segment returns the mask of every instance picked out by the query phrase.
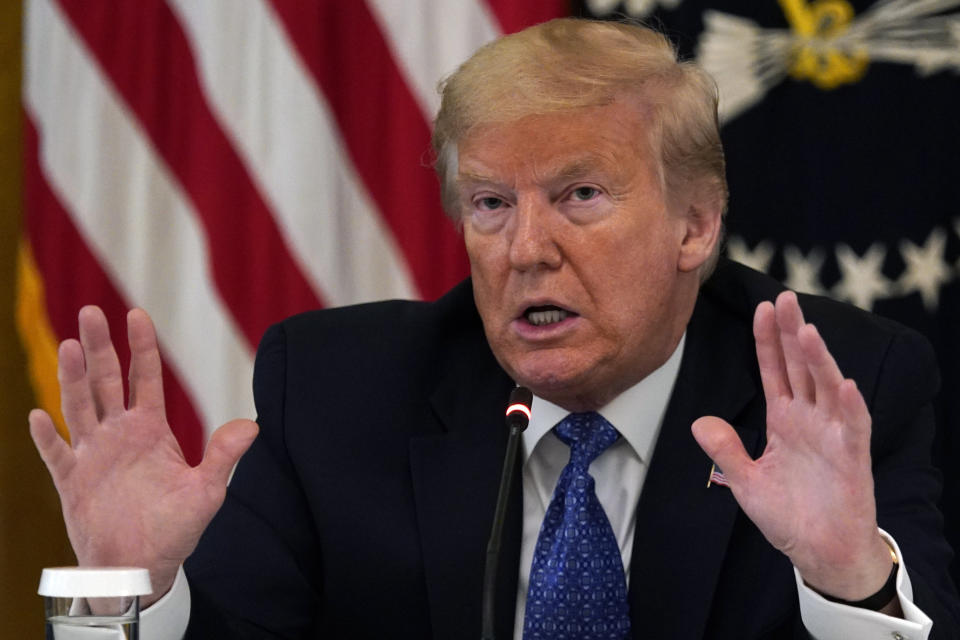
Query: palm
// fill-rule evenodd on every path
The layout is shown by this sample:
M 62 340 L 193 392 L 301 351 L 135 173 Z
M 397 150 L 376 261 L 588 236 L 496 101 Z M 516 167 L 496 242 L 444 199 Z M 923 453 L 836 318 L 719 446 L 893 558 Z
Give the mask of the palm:
M 85 308 L 80 315 L 80 341 L 65 341 L 60 348 L 59 374 L 64 415 L 71 432 L 70 446 L 59 438 L 48 415 L 38 410 L 31 414 L 31 432 L 58 489 L 70 541 L 81 565 L 130 565 L 150 568 L 157 597 L 171 585 L 178 567 L 194 548 L 202 532 L 222 502 L 230 469 L 255 436 L 256 426 L 249 421 L 234 421 L 216 432 L 201 466 L 192 469 L 186 462 L 165 419 L 159 355 L 152 325 L 143 311 L 132 311 L 129 317 L 131 355 L 129 404 L 124 406 L 119 363 L 108 334 L 105 319 L 99 309 Z
M 862 523 L 868 534 L 875 529 L 875 511 L 869 462 L 869 438 L 865 442 L 866 458 L 858 442 L 852 442 L 845 423 L 840 416 L 833 415 L 801 399 L 778 398 L 767 402 L 768 443 L 763 455 L 756 461 L 749 484 L 734 487 L 734 493 L 744 510 L 762 530 L 774 546 L 790 556 L 809 553 L 804 547 L 816 548 L 819 558 L 833 562 L 846 556 L 842 542 L 865 532 L 847 531 L 843 529 Z M 836 491 L 843 487 L 863 487 L 857 491 Z M 824 550 L 840 558 L 823 558 Z

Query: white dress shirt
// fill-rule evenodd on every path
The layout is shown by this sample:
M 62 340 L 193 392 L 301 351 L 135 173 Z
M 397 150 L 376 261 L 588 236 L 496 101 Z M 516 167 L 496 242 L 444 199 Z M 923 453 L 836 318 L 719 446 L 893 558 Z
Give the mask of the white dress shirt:
M 590 464 L 590 473 L 594 478 L 598 498 L 609 518 L 619 546 L 629 584 L 637 504 L 670 396 L 677 377 L 686 336 L 663 366 L 623 393 L 599 411 L 623 436 Z M 569 448 L 552 433 L 552 428 L 570 412 L 535 396 L 530 424 L 523 436 L 523 523 L 514 638 L 521 640 L 529 572 L 540 527 L 560 473 L 569 460 Z M 885 532 L 881 532 L 900 558 L 897 586 L 904 619 L 895 618 L 872 611 L 829 602 L 804 584 L 795 570 L 802 619 L 808 631 L 818 640 L 846 640 L 850 638 L 901 637 L 907 640 L 926 640 L 933 622 L 912 603 L 912 589 L 899 548 Z M 171 591 L 141 614 L 141 640 L 181 640 L 186 629 L 190 608 L 189 588 L 181 567 Z

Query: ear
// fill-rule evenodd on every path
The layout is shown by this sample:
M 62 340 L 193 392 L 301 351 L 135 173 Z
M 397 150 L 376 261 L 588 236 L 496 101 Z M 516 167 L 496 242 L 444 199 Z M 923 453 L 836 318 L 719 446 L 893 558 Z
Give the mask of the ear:
M 722 222 L 723 200 L 718 194 L 713 193 L 694 199 L 688 203 L 685 218 L 685 235 L 681 242 L 678 260 L 678 267 L 680 271 L 685 272 L 695 271 L 701 267 L 712 254 L 719 238 Z

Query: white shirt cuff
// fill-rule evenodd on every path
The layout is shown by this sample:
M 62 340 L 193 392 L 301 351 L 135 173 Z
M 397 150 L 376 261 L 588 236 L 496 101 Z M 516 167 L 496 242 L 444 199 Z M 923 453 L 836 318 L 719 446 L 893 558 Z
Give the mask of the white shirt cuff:
M 171 588 L 164 596 L 147 608 L 141 611 L 139 635 L 140 640 L 182 640 L 189 622 L 191 604 L 189 586 L 182 565 L 178 570 L 175 580 Z
M 896 553 L 899 563 L 896 580 L 897 594 L 904 615 L 902 619 L 876 612 L 829 601 L 805 585 L 798 571 L 794 569 L 802 621 L 810 635 L 817 640 L 846 640 L 850 638 L 886 637 L 907 640 L 926 640 L 932 627 L 932 620 L 913 603 L 912 587 L 900 549 L 891 536 L 881 529 L 880 533 Z

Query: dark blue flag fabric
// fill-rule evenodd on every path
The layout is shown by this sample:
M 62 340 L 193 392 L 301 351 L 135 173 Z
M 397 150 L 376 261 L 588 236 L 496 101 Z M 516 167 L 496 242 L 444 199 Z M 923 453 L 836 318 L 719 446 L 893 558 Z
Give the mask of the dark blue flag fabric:
M 728 256 L 774 275 L 796 290 L 827 295 L 899 321 L 924 333 L 937 350 L 943 381 L 937 407 L 939 429 L 933 456 L 946 476 L 942 502 L 948 535 L 955 549 L 960 549 L 960 428 L 960 78 L 960 0 L 766 0 L 755 2 L 696 0 L 582 0 L 573 7 L 574 14 L 606 18 L 635 17 L 666 30 L 687 58 L 696 58 L 718 81 L 731 196 L 726 249 Z M 953 576 L 960 583 L 960 563 L 954 561 Z

